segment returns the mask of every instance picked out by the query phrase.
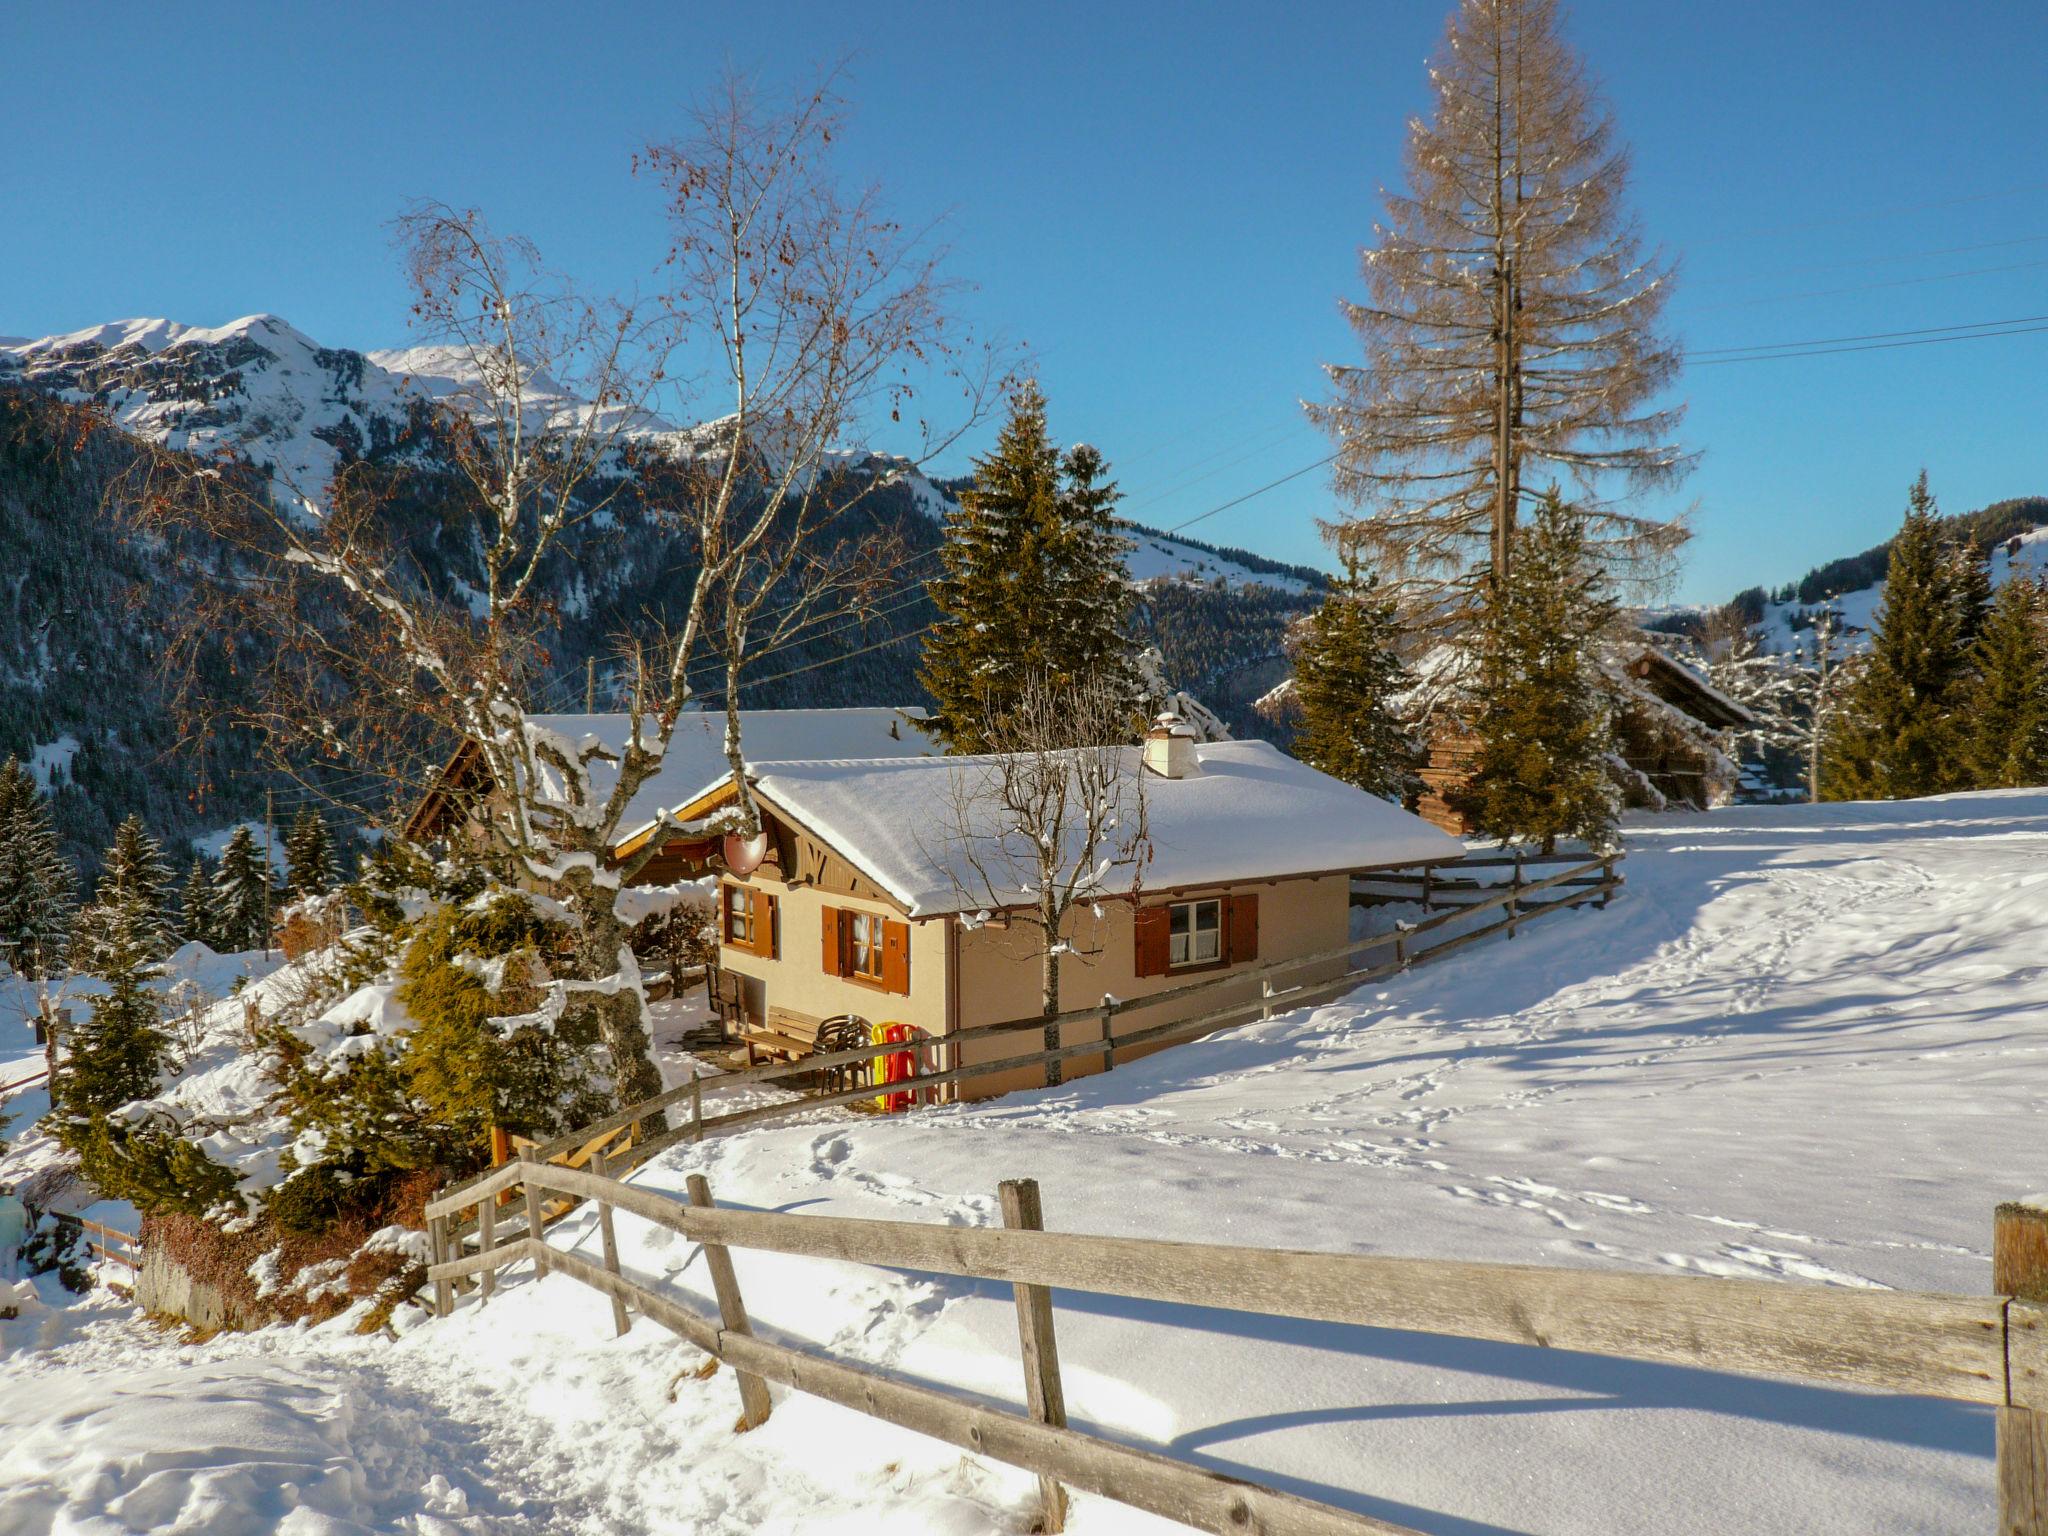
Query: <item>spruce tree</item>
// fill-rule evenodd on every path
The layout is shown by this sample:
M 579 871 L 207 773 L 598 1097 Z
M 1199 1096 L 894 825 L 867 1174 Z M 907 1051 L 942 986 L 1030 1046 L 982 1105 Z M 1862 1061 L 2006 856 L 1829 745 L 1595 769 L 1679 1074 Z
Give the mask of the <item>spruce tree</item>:
M 100 908 L 103 918 L 91 971 L 109 990 L 93 999 L 90 1017 L 74 1025 L 66 1037 L 53 1092 L 63 1128 L 75 1130 L 132 1101 L 154 1093 L 170 1039 L 161 1026 L 160 997 L 150 983 L 160 976 L 160 928 L 143 902 L 117 900 Z
M 1968 705 L 1962 716 L 1962 753 L 1974 788 L 2028 787 L 2048 783 L 2048 643 L 2044 643 L 2044 621 L 2048 621 L 2048 594 L 2032 582 L 2014 576 L 1997 592 L 1974 650 L 1974 673 Z
M 268 901 L 271 877 L 263 854 L 247 825 L 236 827 L 223 851 L 214 879 L 214 919 L 222 953 L 268 948 Z
M 1473 777 L 1450 801 L 1471 818 L 1478 832 L 1503 842 L 1537 843 L 1548 854 L 1562 837 L 1578 837 L 1597 850 L 1615 843 L 1616 795 L 1606 764 L 1612 738 L 1604 698 L 1595 676 L 1593 647 L 1618 611 L 1590 551 L 1583 522 L 1553 488 L 1515 536 L 1514 556 L 1504 577 L 1494 584 L 1479 636 L 1479 664 L 1473 725 L 1481 743 Z
M 936 706 L 926 728 L 957 752 L 986 751 L 992 723 L 1013 709 L 1027 678 L 1069 688 L 1103 678 L 1133 699 L 1133 727 L 1141 688 L 1123 623 L 1131 601 L 1122 558 L 1131 545 L 1116 532 L 1111 512 L 1119 495 L 1097 450 L 1079 444 L 1063 456 L 1048 435 L 1043 395 L 1034 383 L 1020 387 L 993 453 L 976 462 L 974 482 L 947 518 L 941 576 L 928 587 L 941 616 L 925 640 L 920 675 Z
M 1831 799 L 1915 797 L 1961 786 L 1968 779 L 1959 748 L 1957 712 L 1970 675 L 1965 616 L 1971 600 L 1958 586 L 1959 568 L 1940 521 L 1924 470 L 1910 491 L 1905 520 L 1891 547 L 1885 587 L 1869 653 L 1828 743 L 1824 793 Z
M 101 975 L 105 950 L 120 932 L 145 961 L 154 962 L 169 954 L 177 944 L 172 896 L 173 877 L 160 845 L 151 837 L 139 816 L 131 815 L 121 824 L 105 858 L 91 907 L 79 917 L 72 947 L 75 968 Z
M 1377 575 L 1363 572 L 1355 553 L 1346 556 L 1344 575 L 1309 620 L 1295 656 L 1295 691 L 1302 715 L 1293 746 L 1294 755 L 1322 771 L 1391 801 L 1401 802 L 1418 788 L 1415 745 L 1393 712 L 1392 701 L 1408 682 L 1394 647 L 1399 632 L 1394 601 L 1380 590 Z
M 309 805 L 300 810 L 284 842 L 288 868 L 287 885 L 292 895 L 301 899 L 324 895 L 335 889 L 336 877 L 332 838 L 322 817 Z
M 180 930 L 185 941 L 202 943 L 217 948 L 218 932 L 212 874 L 202 854 L 194 856 L 181 894 L 180 915 Z
M 33 775 L 12 758 L 0 765 L 0 962 L 23 976 L 39 980 L 61 961 L 71 931 L 76 880 L 71 866 L 60 852 L 48 806 Z

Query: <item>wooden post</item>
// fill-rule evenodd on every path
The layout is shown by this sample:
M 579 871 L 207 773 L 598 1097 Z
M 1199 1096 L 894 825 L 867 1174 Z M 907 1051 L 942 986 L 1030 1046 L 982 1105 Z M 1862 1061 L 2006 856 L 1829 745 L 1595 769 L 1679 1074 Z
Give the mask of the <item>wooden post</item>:
M 1610 887 L 1614 877 L 1614 858 L 1610 856 L 1603 861 L 1602 872 L 1603 885 Z M 1611 889 L 1603 889 L 1596 905 L 1602 911 L 1607 907 L 1611 894 Z
M 1106 1073 L 1112 1071 L 1115 1065 L 1115 1047 L 1113 1039 L 1113 1024 L 1116 1006 L 1106 994 L 1100 1010 L 1100 1023 L 1103 1045 L 1103 1065 L 1102 1070 Z
M 1270 977 L 1261 977 L 1261 987 L 1262 1005 L 1260 1014 L 1261 1020 L 1269 1020 L 1273 1017 L 1274 1011 L 1271 1001 L 1274 995 L 1274 991 Z
M 751 1329 L 728 1248 L 723 1245 L 706 1242 L 702 1244 L 724 1330 L 751 1337 Z M 736 1427 L 741 1432 L 757 1427 L 768 1419 L 772 1407 L 765 1383 L 759 1376 L 736 1370 L 742 1404 L 742 1415 Z M 695 1207 L 709 1209 L 714 1205 L 705 1177 L 692 1173 L 686 1180 L 689 1203 Z
M 701 1142 L 703 1135 L 703 1116 L 701 1078 L 694 1064 L 691 1070 L 691 1125 L 693 1142 Z
M 1507 904 L 1507 936 L 1511 941 L 1516 935 L 1520 913 L 1518 897 L 1523 881 L 1522 851 L 1518 848 L 1515 853 L 1515 860 L 1512 881 L 1512 894 Z
M 1434 865 L 1424 865 L 1422 902 L 1425 912 L 1432 911 Z
M 615 1232 L 613 1210 L 609 1202 L 600 1199 L 596 1202 L 601 1235 L 604 1265 L 610 1275 L 617 1278 L 621 1275 Z M 616 1335 L 623 1336 L 630 1330 L 630 1320 L 624 1300 L 613 1295 L 612 1306 Z M 599 1178 L 610 1179 L 608 1161 L 603 1149 L 592 1152 L 589 1169 Z
M 1396 961 L 1397 966 L 1405 970 L 1408 964 L 1405 933 L 1397 931 L 1394 944 Z
M 527 1215 L 528 1235 L 536 1244 L 545 1245 L 541 1193 L 536 1184 L 529 1180 L 523 1184 L 525 1206 Z M 536 1162 L 531 1147 L 521 1147 L 517 1158 L 523 1166 L 530 1167 Z M 537 1278 L 548 1273 L 548 1263 L 544 1253 L 536 1256 L 535 1269 Z
M 1016 1284 L 1014 1288 L 1029 1412 L 1039 1422 L 1062 1429 L 1066 1424 L 1066 1412 L 1059 1367 L 1050 1291 L 1042 1285 Z M 1035 1179 L 1001 1181 L 999 1193 L 1005 1228 L 1044 1231 L 1039 1185 Z M 1064 1486 L 1048 1475 L 1039 1476 L 1044 1514 L 1039 1528 L 1050 1534 L 1064 1531 L 1068 1500 Z
M 430 1253 L 435 1264 L 444 1263 L 451 1257 L 446 1217 L 437 1216 L 429 1219 Z M 445 1318 L 453 1313 L 453 1283 L 444 1278 L 435 1281 L 435 1308 L 437 1316 Z
M 2009 1403 L 1997 1409 L 1996 1450 L 2000 1536 L 2048 1536 L 2048 1412 Z M 2015 1298 L 2015 1302 L 2048 1303 L 2048 1194 L 1998 1206 L 1994 1217 L 1992 1286 L 1995 1293 Z M 2012 1346 L 2011 1315 L 2021 1310 L 2017 1305 L 2008 1307 L 2008 1360 Z
M 497 1198 L 495 1194 L 484 1197 L 478 1203 L 479 1248 L 481 1253 L 489 1253 L 496 1248 L 495 1227 Z M 480 1297 L 487 1301 L 494 1292 L 496 1283 L 495 1269 L 485 1268 L 480 1275 Z

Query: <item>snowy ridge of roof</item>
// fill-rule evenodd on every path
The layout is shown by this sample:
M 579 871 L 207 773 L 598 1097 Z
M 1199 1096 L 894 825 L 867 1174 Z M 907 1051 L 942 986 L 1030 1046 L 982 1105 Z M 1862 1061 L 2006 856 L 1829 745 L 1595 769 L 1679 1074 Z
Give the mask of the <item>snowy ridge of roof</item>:
M 1198 774 L 1173 780 L 1145 771 L 1139 746 L 1118 747 L 1127 781 L 1143 784 L 1151 854 L 1142 876 L 1147 889 L 1169 889 L 1462 857 L 1464 844 L 1406 811 L 1307 766 L 1262 740 L 1197 743 Z M 861 869 L 911 915 L 921 917 L 1025 902 L 1032 895 L 1020 887 L 989 892 L 967 859 L 962 832 L 979 843 L 1009 842 L 997 807 L 974 791 L 976 774 L 999 760 L 988 757 L 753 761 L 756 789 Z M 1108 896 L 1129 890 L 1127 871 L 1110 876 Z

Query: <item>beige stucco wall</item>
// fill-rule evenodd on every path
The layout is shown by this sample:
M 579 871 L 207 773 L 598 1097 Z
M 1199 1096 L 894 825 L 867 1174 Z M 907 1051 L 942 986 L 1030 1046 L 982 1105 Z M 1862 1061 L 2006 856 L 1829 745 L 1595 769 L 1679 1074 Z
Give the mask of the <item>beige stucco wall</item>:
M 1096 1006 L 1106 992 L 1125 1002 L 1201 980 L 1213 980 L 1344 944 L 1349 933 L 1349 875 L 1248 883 L 1146 895 L 1146 905 L 1255 893 L 1259 899 L 1259 946 L 1256 960 L 1226 968 L 1202 967 L 1141 979 L 1135 972 L 1133 912 L 1126 902 L 1105 903 L 1101 920 L 1085 909 L 1070 915 L 1067 935 L 1077 951 L 1063 956 L 1060 969 L 1061 1011 Z M 1019 925 L 1006 931 L 992 927 L 962 931 L 959 943 L 961 1029 L 1026 1017 L 1040 1012 L 1042 971 L 1037 928 Z M 1247 980 L 1153 1008 L 1128 1011 L 1115 1020 L 1118 1035 L 1189 1017 L 1261 995 L 1258 980 Z M 959 1045 L 962 1064 L 1001 1060 L 1044 1048 L 1040 1031 L 1028 1029 Z M 1042 1084 L 1042 1067 L 969 1080 L 961 1096 L 978 1097 Z M 1341 975 L 1344 961 L 1289 972 L 1276 983 L 1282 987 Z M 1062 1045 L 1100 1040 L 1100 1025 L 1089 1021 L 1062 1025 Z M 1077 1057 L 1062 1063 L 1065 1078 L 1101 1071 L 1100 1057 Z M 1162 1047 L 1154 1044 L 1119 1053 L 1118 1063 L 1127 1063 Z
M 850 1013 L 877 1025 L 901 1021 L 936 1037 L 948 1033 L 949 963 L 958 963 L 958 1025 L 962 1029 L 1032 1017 L 1040 1010 L 1039 932 L 1031 926 L 960 928 L 949 958 L 948 919 L 911 921 L 911 991 L 907 997 L 826 973 L 822 963 L 822 909 L 827 905 L 902 918 L 902 912 L 886 903 L 785 883 L 762 872 L 747 882 L 778 897 L 780 929 L 775 961 L 721 945 L 721 964 L 763 986 L 765 1003 L 817 1018 Z M 1142 979 L 1135 974 L 1133 915 L 1128 903 L 1105 902 L 1101 920 L 1085 909 L 1071 916 L 1068 935 L 1076 950 L 1061 960 L 1061 1009 L 1093 1007 L 1107 991 L 1126 1002 L 1194 981 L 1215 979 L 1343 945 L 1349 933 L 1349 876 L 1340 876 L 1258 882 L 1147 895 L 1146 904 L 1254 893 L 1259 897 L 1259 951 L 1256 960 L 1228 968 L 1202 968 Z M 1259 997 L 1259 981 L 1247 980 L 1154 1008 L 1121 1014 L 1116 1029 L 1120 1035 Z M 936 1052 L 930 1066 L 969 1065 L 1024 1055 L 1043 1048 L 1039 1030 L 1026 1028 Z M 982 1097 L 1043 1084 L 1042 1067 L 972 1079 L 958 1089 L 961 1097 Z M 1279 979 L 1282 986 L 1332 978 L 1345 970 L 1342 960 L 1303 968 Z M 1063 1044 L 1100 1040 L 1100 1027 L 1091 1021 L 1063 1025 Z M 1064 1062 L 1064 1075 L 1071 1079 L 1101 1070 L 1100 1058 L 1080 1057 Z M 1120 1053 L 1121 1064 L 1163 1047 L 1154 1045 Z
M 827 906 L 879 914 L 902 921 L 902 913 L 890 904 L 827 891 L 811 886 L 791 886 L 767 875 L 758 873 L 746 883 L 777 897 L 779 929 L 777 958 L 771 961 L 724 944 L 722 926 L 720 964 L 738 974 L 761 981 L 767 1003 L 818 1019 L 849 1013 L 878 1026 L 899 1021 L 938 1036 L 946 1031 L 946 920 L 910 921 L 910 993 L 907 997 L 857 980 L 832 976 L 824 970 L 822 944 L 822 912 Z

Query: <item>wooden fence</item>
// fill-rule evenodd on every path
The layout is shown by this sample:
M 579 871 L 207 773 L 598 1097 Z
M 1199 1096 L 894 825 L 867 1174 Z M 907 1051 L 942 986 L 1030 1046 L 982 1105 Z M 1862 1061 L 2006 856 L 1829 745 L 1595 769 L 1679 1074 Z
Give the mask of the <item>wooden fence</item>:
M 799 1111 L 875 1097 L 883 1088 L 870 1084 L 709 1116 L 703 1112 L 705 1082 L 721 1087 L 776 1081 L 862 1064 L 884 1056 L 915 1053 L 920 1070 L 909 1078 L 886 1085 L 886 1091 L 920 1093 L 945 1085 L 1083 1058 L 1099 1060 L 1108 1071 L 1122 1052 L 1206 1034 L 1236 1022 L 1342 993 L 1438 959 L 1499 933 L 1512 938 L 1520 927 L 1556 911 L 1591 902 L 1603 906 L 1624 883 L 1615 856 L 1556 855 L 1464 861 L 1466 867 L 1517 866 L 1514 878 L 1411 926 L 1291 959 L 1225 972 L 1129 1000 L 1106 999 L 1099 1006 L 978 1026 L 912 1042 L 855 1047 L 688 1081 L 530 1149 L 536 1161 L 582 1160 L 592 1146 L 608 1146 L 615 1172 L 631 1168 L 675 1144 L 742 1128 Z M 1067 1023 L 1100 1022 L 1101 1039 L 966 1065 L 926 1067 L 965 1043 L 1019 1036 Z M 1117 1032 L 1115 1022 L 1150 1008 L 1257 984 L 1261 995 L 1160 1024 Z M 1324 981 L 1277 987 L 1274 981 L 1293 972 L 1390 950 L 1391 960 Z M 1505 915 L 1476 929 L 1429 942 L 1444 927 L 1497 908 Z M 1522 879 L 1522 864 L 1565 862 L 1562 871 L 1534 882 Z M 687 1105 L 681 1124 L 665 1124 L 667 1109 Z M 610 1144 L 612 1135 L 632 1127 L 631 1145 Z
M 527 1157 L 428 1205 L 437 1311 L 451 1313 L 457 1284 L 477 1275 L 487 1297 L 498 1269 L 530 1259 L 538 1274 L 561 1273 L 611 1297 L 618 1332 L 636 1310 L 731 1366 L 739 1379 L 743 1430 L 764 1421 L 772 1407 L 763 1383 L 776 1382 L 1040 1475 L 1046 1530 L 1059 1531 L 1068 1485 L 1213 1532 L 1295 1536 L 1416 1536 L 1407 1528 L 1239 1479 L 1068 1426 L 1060 1383 L 1051 1287 L 1166 1303 L 1569 1350 L 1728 1372 L 1791 1377 L 1995 1407 L 2001 1536 L 2048 1536 L 2048 1204 L 2005 1205 L 1995 1213 L 1992 1297 L 1870 1290 L 1776 1282 L 1252 1248 L 1043 1231 L 1036 1183 L 1016 1180 L 1002 1186 L 1003 1229 L 717 1209 L 701 1176 L 689 1179 L 689 1204 L 588 1171 L 559 1168 Z M 733 1247 L 1009 1283 L 1015 1288 L 1028 1411 L 1022 1415 L 753 1334 L 729 1255 Z M 619 1209 L 703 1245 L 719 1315 L 710 1318 L 622 1274 L 612 1223 Z M 596 1202 L 603 1263 L 549 1246 L 540 1223 L 542 1197 L 549 1194 Z M 524 1233 L 496 1243 L 487 1224 L 499 1196 L 518 1187 L 525 1192 Z M 483 1212 L 486 1236 L 475 1254 L 451 1238 L 452 1223 L 471 1205 Z
M 89 1250 L 100 1259 L 122 1265 L 134 1272 L 141 1269 L 141 1252 L 139 1239 L 136 1235 L 97 1221 L 68 1213 L 58 1212 L 54 1218 L 60 1230 L 71 1228 L 78 1231 Z

